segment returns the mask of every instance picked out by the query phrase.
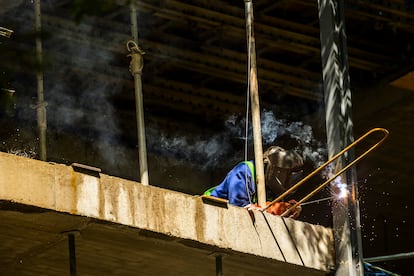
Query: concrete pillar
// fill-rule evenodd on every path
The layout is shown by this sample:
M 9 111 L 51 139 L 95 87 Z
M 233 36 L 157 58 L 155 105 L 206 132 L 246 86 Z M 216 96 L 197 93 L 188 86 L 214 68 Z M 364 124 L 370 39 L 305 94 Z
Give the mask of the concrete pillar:
M 342 0 L 318 0 L 319 10 L 322 66 L 326 112 L 326 125 L 328 150 L 329 158 L 354 141 L 353 133 L 352 107 L 346 43 L 345 25 Z M 335 240 L 336 262 L 336 275 L 363 275 L 362 252 L 362 246 L 360 230 L 358 197 L 357 192 L 356 172 L 353 166 L 341 177 L 343 183 L 347 184 L 349 195 L 343 200 L 343 204 L 337 204 L 333 208 L 333 224 Z M 344 157 L 339 159 L 334 169 L 337 172 L 355 157 L 351 149 Z

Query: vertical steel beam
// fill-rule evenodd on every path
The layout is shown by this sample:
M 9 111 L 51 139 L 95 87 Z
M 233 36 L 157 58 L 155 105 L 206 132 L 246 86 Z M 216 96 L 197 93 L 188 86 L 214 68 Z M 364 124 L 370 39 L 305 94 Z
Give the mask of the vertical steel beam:
M 46 131 L 47 127 L 46 114 L 46 102 L 44 101 L 44 97 L 43 72 L 43 68 L 42 45 L 42 38 L 41 15 L 41 0 L 36 0 L 34 7 L 35 26 L 36 40 L 36 66 L 37 74 L 36 72 L 37 82 L 37 103 L 35 107 L 37 114 L 37 120 L 39 131 L 40 155 L 40 160 L 46 161 Z
M 318 0 L 319 10 L 322 65 L 325 99 L 327 140 L 329 157 L 333 156 L 347 145 L 353 142 L 352 106 L 346 42 L 345 26 L 343 8 L 343 0 Z M 353 166 L 341 179 L 347 184 L 350 195 L 344 199 L 343 204 L 338 204 L 333 207 L 333 223 L 335 240 L 336 260 L 336 275 L 363 275 L 362 251 L 357 184 L 356 179 L 356 171 Z M 354 159 L 354 154 L 352 150 L 336 164 L 336 172 Z
M 76 254 L 75 237 L 74 233 L 69 233 L 68 236 L 68 240 L 69 258 L 69 264 L 70 274 L 71 276 L 75 276 L 77 275 L 76 258 Z
M 266 196 L 264 176 L 263 154 L 262 139 L 261 128 L 260 109 L 258 89 L 257 70 L 256 58 L 255 43 L 253 24 L 253 5 L 251 0 L 244 0 L 245 4 L 246 30 L 247 35 L 248 61 L 248 79 L 251 104 L 253 133 L 254 145 L 255 167 L 257 187 L 258 206 L 266 207 Z
M 216 276 L 221 276 L 223 275 L 222 270 L 223 272 L 222 265 L 222 257 L 221 255 L 217 255 L 216 258 Z

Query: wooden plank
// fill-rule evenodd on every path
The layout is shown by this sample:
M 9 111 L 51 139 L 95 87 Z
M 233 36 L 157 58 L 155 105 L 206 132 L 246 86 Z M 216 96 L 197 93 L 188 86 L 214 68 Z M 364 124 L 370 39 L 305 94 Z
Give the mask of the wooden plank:
M 200 196 L 203 202 L 203 203 L 212 205 L 225 208 L 228 208 L 228 200 L 212 196 L 205 195 L 201 195 L 203 196 Z

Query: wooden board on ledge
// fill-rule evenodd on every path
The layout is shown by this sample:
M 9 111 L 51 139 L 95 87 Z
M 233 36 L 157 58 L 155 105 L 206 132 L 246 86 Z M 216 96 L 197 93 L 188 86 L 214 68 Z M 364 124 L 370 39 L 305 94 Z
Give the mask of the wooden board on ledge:
M 228 200 L 212 196 L 204 195 L 201 196 L 203 203 L 217 206 L 219 207 L 228 208 Z

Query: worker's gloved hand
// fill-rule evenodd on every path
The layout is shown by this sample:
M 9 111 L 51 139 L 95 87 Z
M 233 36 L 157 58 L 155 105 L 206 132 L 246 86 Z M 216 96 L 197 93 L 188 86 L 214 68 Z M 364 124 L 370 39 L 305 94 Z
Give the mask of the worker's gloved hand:
M 287 210 L 297 203 L 295 200 L 291 200 L 287 202 L 277 202 L 270 206 L 266 211 L 274 215 L 281 215 Z M 286 215 L 291 218 L 297 218 L 300 214 L 302 209 L 300 205 L 299 204 L 296 208 Z M 268 205 L 271 203 L 269 202 L 265 203 Z
M 291 200 L 287 202 L 277 202 L 273 204 L 268 208 L 265 210 L 269 213 L 280 216 L 281 215 L 287 210 L 297 203 L 295 200 Z M 299 205 L 293 209 L 288 215 L 287 213 L 287 217 L 292 218 L 297 218 L 300 214 L 302 210 L 302 209 L 300 205 Z M 255 210 L 259 210 L 259 212 L 262 208 L 256 203 L 252 203 L 243 207 L 249 211 Z M 270 202 L 266 202 L 266 206 L 270 204 Z
M 300 214 L 302 210 L 302 208 L 299 203 L 299 205 L 296 206 L 288 215 L 288 217 L 293 218 L 297 218 Z M 290 204 L 289 208 L 293 206 L 298 202 L 294 200 L 290 200 L 286 203 Z

